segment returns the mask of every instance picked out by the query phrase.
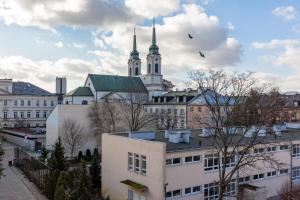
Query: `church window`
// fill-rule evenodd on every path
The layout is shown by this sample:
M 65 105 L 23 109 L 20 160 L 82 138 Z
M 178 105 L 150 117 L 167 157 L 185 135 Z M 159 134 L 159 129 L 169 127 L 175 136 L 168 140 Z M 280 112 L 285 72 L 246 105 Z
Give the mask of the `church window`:
M 135 75 L 138 75 L 139 74 L 139 70 L 136 66 L 135 71 Z
M 159 72 L 158 68 L 158 64 L 156 62 L 155 67 L 155 73 L 159 73 L 158 70 Z
M 148 73 L 151 73 L 151 64 L 148 64 Z
M 129 74 L 131 77 L 131 68 L 129 68 Z

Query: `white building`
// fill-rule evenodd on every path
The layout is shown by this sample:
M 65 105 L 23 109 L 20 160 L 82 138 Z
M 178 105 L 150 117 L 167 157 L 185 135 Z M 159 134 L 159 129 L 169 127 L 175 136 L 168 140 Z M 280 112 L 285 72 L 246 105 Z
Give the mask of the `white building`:
M 23 127 L 32 128 L 46 127 L 46 120 L 50 114 L 57 104 L 57 96 L 30 83 L 26 82 L 15 82 L 11 79 L 0 79 L 0 127 L 9 128 Z

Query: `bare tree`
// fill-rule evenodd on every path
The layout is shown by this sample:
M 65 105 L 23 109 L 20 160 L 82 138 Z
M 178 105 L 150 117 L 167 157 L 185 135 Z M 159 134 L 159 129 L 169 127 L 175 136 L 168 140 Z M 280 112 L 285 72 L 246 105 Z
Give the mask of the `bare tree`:
M 212 71 L 205 73 L 198 71 L 189 73 L 190 78 L 199 90 L 205 103 L 208 108 L 211 118 L 211 122 L 205 122 L 204 126 L 209 130 L 211 136 L 207 140 L 213 154 L 217 156 L 217 160 L 219 179 L 216 183 L 219 188 L 219 199 L 224 199 L 224 197 L 231 194 L 227 193 L 231 186 L 234 179 L 236 188 L 239 184 L 239 173 L 246 168 L 259 168 L 258 162 L 266 162 L 271 166 L 278 167 L 278 162 L 269 155 L 265 153 L 256 154 L 250 153 L 257 147 L 265 144 L 263 138 L 259 136 L 261 130 L 264 126 L 272 121 L 274 112 L 279 108 L 279 94 L 276 89 L 269 87 L 257 87 L 257 81 L 253 78 L 251 73 L 229 74 L 222 71 Z M 238 193 L 236 198 L 240 199 Z M 230 171 L 228 168 L 230 165 Z
M 299 199 L 300 193 L 300 186 L 291 187 L 291 186 L 288 182 L 284 184 L 283 183 L 281 190 L 279 192 L 280 199 L 285 200 L 295 200 Z
M 127 125 L 129 130 L 132 131 L 138 131 L 144 129 L 153 129 L 156 121 L 156 119 L 155 115 L 147 113 L 144 109 L 144 103 L 146 103 L 148 99 L 147 95 L 143 93 L 130 93 L 122 99 L 122 115 L 123 113 L 124 120 Z
M 64 148 L 67 150 L 71 157 L 73 157 L 75 152 L 80 148 L 84 141 L 84 139 L 86 136 L 86 134 L 84 128 L 79 125 L 77 121 L 70 119 L 66 119 L 68 120 L 65 120 L 60 128 L 60 134 Z
M 178 128 L 178 124 L 183 118 L 183 121 L 185 117 L 183 113 L 182 113 L 177 110 L 171 110 L 171 109 L 167 111 L 163 111 L 163 109 L 160 113 L 156 113 L 156 117 L 155 115 L 156 120 L 157 128 L 161 130 L 173 130 Z

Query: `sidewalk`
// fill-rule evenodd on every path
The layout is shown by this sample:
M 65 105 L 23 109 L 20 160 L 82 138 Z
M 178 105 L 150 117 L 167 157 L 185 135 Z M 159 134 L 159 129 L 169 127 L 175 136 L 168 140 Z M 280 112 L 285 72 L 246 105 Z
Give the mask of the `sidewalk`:
M 46 200 L 46 199 L 40 192 L 37 187 L 36 187 L 30 182 L 22 175 L 21 171 L 14 167 L 9 167 L 8 164 L 8 160 L 12 160 L 14 152 L 13 145 L 8 143 L 3 143 L 2 146 L 5 150 L 5 157 L 3 160 L 4 174 L 5 176 L 0 179 L 0 199 L 3 200 Z

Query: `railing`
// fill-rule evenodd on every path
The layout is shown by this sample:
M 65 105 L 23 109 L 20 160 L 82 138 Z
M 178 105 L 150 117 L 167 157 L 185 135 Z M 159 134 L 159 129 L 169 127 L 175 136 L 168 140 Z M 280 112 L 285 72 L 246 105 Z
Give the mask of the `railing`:
M 15 159 L 14 162 L 15 166 L 21 170 L 28 179 L 32 182 L 48 197 L 50 197 L 48 193 L 45 189 L 46 181 L 46 177 L 50 175 L 51 171 L 51 168 L 46 165 L 29 154 L 22 149 L 18 147 L 17 146 L 14 150 L 14 155 Z

